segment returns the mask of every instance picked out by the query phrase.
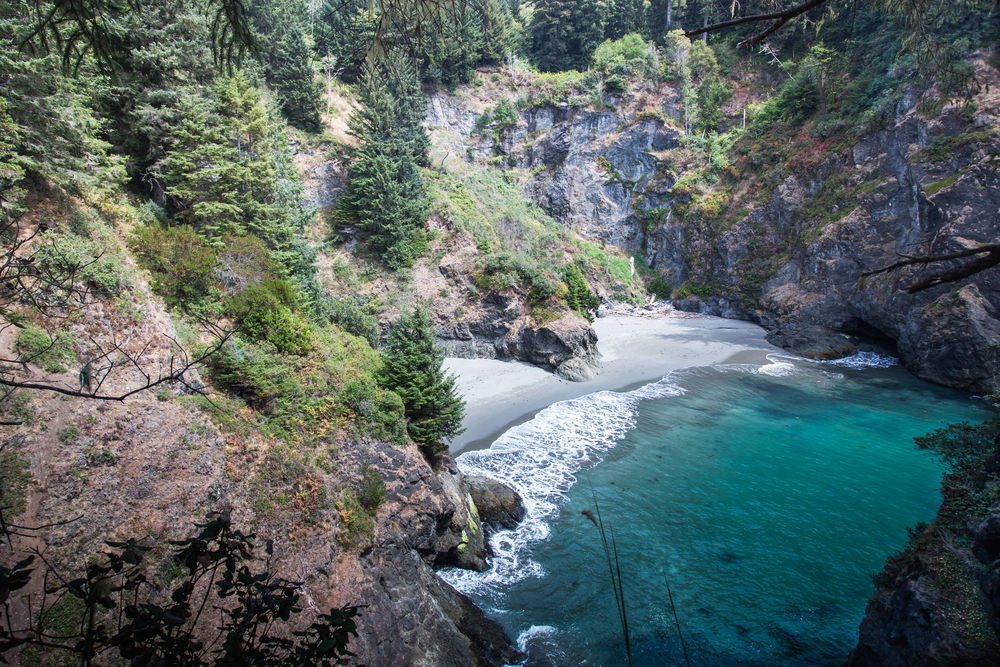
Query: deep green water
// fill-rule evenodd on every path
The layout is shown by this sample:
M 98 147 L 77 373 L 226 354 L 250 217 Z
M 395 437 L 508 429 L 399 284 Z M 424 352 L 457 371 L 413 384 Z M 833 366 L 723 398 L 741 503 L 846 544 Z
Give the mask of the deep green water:
M 607 392 L 556 405 L 502 437 L 490 450 L 465 454 L 458 461 L 469 472 L 490 474 L 518 488 L 528 501 L 529 518 L 519 530 L 495 536 L 493 570 L 484 574 L 453 572 L 447 578 L 490 611 L 529 652 L 529 665 L 626 665 L 623 639 L 598 531 L 580 510 L 596 511 L 592 493 L 596 494 L 606 528 L 615 530 L 635 665 L 684 664 L 665 586 L 669 582 L 692 665 L 842 665 L 856 641 L 857 626 L 873 588 L 869 575 L 906 542 L 906 527 L 932 519 L 938 503 L 941 469 L 930 454 L 915 450 L 912 438 L 954 421 L 986 419 L 990 414 L 982 401 L 915 380 L 899 367 L 853 369 L 771 357 L 777 364 L 688 371 L 627 395 Z

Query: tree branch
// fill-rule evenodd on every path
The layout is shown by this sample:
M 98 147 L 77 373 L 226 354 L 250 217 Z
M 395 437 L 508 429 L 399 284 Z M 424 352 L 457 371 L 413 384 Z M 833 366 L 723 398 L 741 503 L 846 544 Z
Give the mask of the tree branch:
M 1000 265 L 1000 244 L 988 244 L 983 246 L 945 255 L 909 257 L 888 266 L 862 273 L 861 278 L 865 278 L 884 273 L 890 273 L 904 267 L 920 265 L 924 269 L 928 264 L 978 256 L 986 253 L 986 257 L 979 257 L 954 268 L 938 272 L 915 281 L 907 289 L 907 293 L 914 294 L 940 284 L 956 282 L 987 269 Z
M 776 22 L 765 30 L 738 43 L 737 47 L 750 46 L 758 43 L 777 30 L 790 20 L 824 3 L 828 0 L 807 0 L 800 5 L 781 11 L 749 16 L 718 23 L 690 31 L 685 32 L 685 36 L 689 38 L 705 33 L 745 24 L 774 20 Z

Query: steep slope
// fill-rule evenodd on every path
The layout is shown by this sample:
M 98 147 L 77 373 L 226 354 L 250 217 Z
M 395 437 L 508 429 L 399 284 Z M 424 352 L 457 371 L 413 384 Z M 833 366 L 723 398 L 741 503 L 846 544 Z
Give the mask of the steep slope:
M 31 476 L 20 486 L 24 511 L 16 521 L 23 526 L 48 526 L 33 537 L 15 538 L 13 557 L 34 546 L 60 571 L 73 576 L 109 540 L 136 538 L 152 547 L 150 581 L 164 591 L 177 582 L 178 568 L 169 561 L 166 540 L 187 537 L 208 512 L 230 512 L 237 527 L 275 542 L 275 566 L 283 577 L 302 582 L 301 591 L 309 611 L 360 604 L 359 636 L 350 643 L 358 665 L 499 665 L 516 661 L 518 655 L 498 624 L 487 619 L 469 600 L 444 584 L 432 569 L 442 565 L 484 568 L 484 531 L 462 475 L 445 460 L 434 470 L 414 444 L 396 438 L 390 443 L 354 425 L 354 415 L 304 430 L 299 440 L 268 426 L 271 417 L 223 392 L 192 393 L 181 383 L 166 383 L 122 403 L 23 391 L 0 407 L 23 424 L 5 427 L 4 476 L 11 478 L 25 461 Z M 99 349 L 117 342 L 122 351 L 136 355 L 139 364 L 110 370 L 101 386 L 101 394 L 118 394 L 144 384 L 140 369 L 154 377 L 182 354 L 179 341 L 196 348 L 197 330 L 188 319 L 167 313 L 125 244 L 135 224 L 149 220 L 128 202 L 58 203 L 44 199 L 33 204 L 28 225 L 44 218 L 46 227 L 37 242 L 60 247 L 98 237 L 108 258 L 113 257 L 124 290 L 116 293 L 93 291 L 52 320 L 28 311 L 32 321 L 70 342 L 61 370 L 46 369 L 30 362 L 17 376 L 23 380 L 76 388 L 77 369 Z M 303 374 L 332 371 L 350 378 L 371 362 L 369 346 L 349 334 L 337 333 L 326 350 L 339 366 L 303 369 Z M 357 501 L 368 483 L 384 489 L 384 499 L 369 512 Z M 7 327 L 2 340 L 4 356 L 13 359 L 17 328 Z M 23 661 L 61 659 L 25 647 Z M 194 388 L 207 380 L 192 369 L 185 379 Z M 301 396 L 277 393 L 274 401 L 302 400 Z M 343 378 L 329 377 L 331 389 Z M 6 499 L 13 485 L 5 483 Z

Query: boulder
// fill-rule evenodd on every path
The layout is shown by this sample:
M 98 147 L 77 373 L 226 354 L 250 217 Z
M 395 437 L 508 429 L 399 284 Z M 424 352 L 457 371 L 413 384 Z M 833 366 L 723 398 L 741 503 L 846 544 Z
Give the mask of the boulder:
M 770 332 L 766 338 L 772 344 L 783 348 L 799 356 L 817 360 L 834 360 L 855 354 L 857 350 L 856 344 L 847 335 L 835 332 L 820 326 L 804 326 L 806 327 L 785 328 Z
M 516 491 L 505 485 L 490 478 L 478 476 L 472 476 L 464 478 L 470 489 L 470 494 L 478 510 L 480 518 L 485 526 L 491 530 L 514 529 L 525 516 L 526 510 L 521 497 Z

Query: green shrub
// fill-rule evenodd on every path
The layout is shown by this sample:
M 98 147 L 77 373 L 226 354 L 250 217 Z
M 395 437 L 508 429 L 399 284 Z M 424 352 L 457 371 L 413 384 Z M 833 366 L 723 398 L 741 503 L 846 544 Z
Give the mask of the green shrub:
M 213 282 L 216 259 L 216 252 L 207 245 L 206 240 L 189 225 L 175 227 L 148 226 L 137 229 L 131 244 L 144 267 L 151 272 L 153 280 L 152 288 L 171 306 L 187 305 L 206 296 Z
M 346 549 L 351 549 L 369 543 L 374 536 L 375 523 L 372 517 L 361 504 L 355 495 L 349 490 L 344 490 L 341 498 L 335 501 L 339 526 L 337 537 L 339 543 Z
M 19 361 L 33 363 L 43 368 L 47 373 L 63 373 L 69 370 L 66 364 L 74 359 L 73 351 L 65 336 L 56 335 L 51 336 L 41 329 L 34 327 L 27 327 L 19 332 L 15 347 L 20 354 Z
M 626 85 L 624 81 L 617 76 L 611 76 L 606 79 L 604 83 L 604 88 L 607 93 L 614 94 L 623 93 L 626 89 Z
M 227 312 L 241 327 L 241 335 L 249 341 L 267 341 L 274 345 L 279 351 L 301 355 L 308 353 L 312 343 L 312 335 L 308 324 L 294 312 L 297 306 L 297 297 L 291 284 L 284 280 L 270 280 L 247 289 L 235 295 L 227 304 Z
M 672 292 L 672 288 L 670 284 L 659 277 L 657 277 L 650 282 L 648 286 L 649 291 L 661 298 L 666 299 L 670 299 Z
M 30 469 L 30 462 L 22 456 L 20 448 L 9 441 L 0 450 L 0 478 L 2 482 L 0 486 L 0 505 L 3 509 L 5 518 L 9 520 L 21 514 L 25 510 L 27 489 L 33 479 Z
M 621 62 L 638 59 L 646 59 L 648 55 L 648 46 L 641 36 L 635 33 L 631 33 L 617 40 L 607 40 L 598 46 L 594 53 L 592 60 L 594 67 L 599 70 L 603 70 L 608 65 L 617 62 Z
M 600 303 L 596 296 L 591 292 L 581 272 L 576 264 L 567 264 L 562 268 L 563 278 L 567 285 L 568 289 L 566 301 L 570 309 L 592 321 L 591 310 L 595 310 L 599 307 Z
M 375 303 L 371 300 L 360 295 L 353 295 L 331 300 L 330 307 L 330 318 L 332 322 L 348 333 L 365 339 L 374 348 L 378 347 L 380 333 L 378 321 L 375 315 Z
M 239 237 L 224 237 L 222 247 L 216 251 L 216 262 L 213 272 L 215 277 L 227 294 L 234 294 L 256 285 L 274 280 L 283 274 L 284 270 L 274 259 L 262 240 L 255 236 L 250 235 Z
M 378 508 L 386 500 L 386 486 L 378 470 L 369 463 L 366 463 L 362 468 L 362 476 L 358 493 L 358 500 L 365 509 L 370 514 L 374 516 Z

